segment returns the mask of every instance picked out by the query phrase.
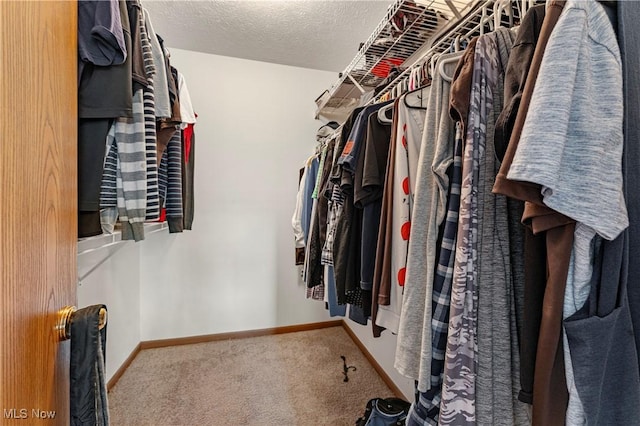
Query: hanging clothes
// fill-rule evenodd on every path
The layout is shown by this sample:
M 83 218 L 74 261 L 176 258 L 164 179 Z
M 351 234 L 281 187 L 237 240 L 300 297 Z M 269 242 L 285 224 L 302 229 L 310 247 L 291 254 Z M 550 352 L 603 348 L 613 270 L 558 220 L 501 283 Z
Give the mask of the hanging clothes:
M 324 287 L 324 279 L 323 275 L 324 269 L 320 264 L 319 251 L 319 246 L 320 240 L 319 235 L 318 200 L 312 197 L 312 205 L 309 238 L 305 251 L 305 256 L 304 275 L 306 286 L 306 297 L 314 300 L 323 301 L 325 296 Z
M 387 300 L 379 305 L 376 321 L 378 325 L 395 333 L 398 331 L 402 306 L 402 297 L 406 276 L 407 255 L 411 228 L 411 211 L 413 204 L 422 136 L 426 114 L 426 108 L 422 104 L 426 106 L 430 88 L 426 87 L 402 96 L 397 105 L 397 132 L 395 138 L 394 172 L 392 177 L 387 171 L 387 179 L 393 179 L 392 194 L 392 206 L 391 219 L 392 223 L 391 244 L 391 285 L 387 293 L 381 288 L 380 294 Z
M 628 259 L 631 253 L 640 253 L 640 200 L 636 197 L 632 196 L 634 189 L 640 187 L 640 143 L 640 129 L 637 118 L 640 114 L 640 76 L 637 72 L 640 67 L 640 36 L 634 24 L 640 15 L 640 4 L 636 2 L 618 2 L 618 23 L 617 32 L 621 51 L 622 63 L 625 113 L 624 122 L 624 178 L 627 206 L 630 224 L 628 231 L 628 248 L 623 255 L 623 259 Z M 640 286 L 631 284 L 640 282 L 640 262 L 629 261 L 626 276 L 628 287 L 629 308 L 632 318 L 635 342 L 638 354 L 640 355 Z M 621 280 L 624 280 L 625 273 L 623 269 Z
M 409 242 L 407 258 L 407 272 L 402 304 L 395 363 L 396 369 L 406 376 L 418 381 L 418 390 L 424 392 L 431 387 L 432 330 L 432 308 L 431 304 L 439 229 L 444 219 L 449 188 L 449 178 L 447 171 L 453 161 L 454 135 L 454 123 L 448 114 L 450 83 L 438 71 L 432 81 L 429 95 L 416 176 L 414 204 L 412 208 L 411 235 Z M 456 65 L 456 61 L 452 61 L 444 71 L 452 75 Z
M 84 1 L 78 2 L 78 39 L 79 43 L 78 100 L 78 237 L 87 237 L 102 234 L 102 227 L 100 221 L 100 197 L 106 138 L 113 121 L 119 117 L 132 117 L 132 50 L 131 25 L 125 1 L 111 0 L 107 2 Z M 102 33 L 105 37 L 99 48 L 94 43 L 98 40 L 92 37 L 91 28 L 104 25 L 109 30 Z
M 167 70 L 164 53 L 152 24 L 150 15 L 146 9 L 143 9 L 147 32 L 151 43 L 152 55 L 154 64 L 156 71 L 154 83 L 155 115 L 157 119 L 171 117 L 171 107 L 169 95 Z
M 101 185 L 100 204 L 100 212 L 101 226 L 104 232 L 108 234 L 113 233 L 118 219 L 117 200 L 117 180 L 118 156 L 117 145 L 115 139 L 115 127 L 112 126 L 106 138 L 106 152 Z
M 148 84 L 144 87 L 143 92 L 145 135 L 145 154 L 147 166 L 147 207 L 145 221 L 157 221 L 160 217 L 162 206 L 160 202 L 159 185 L 159 167 L 157 155 L 157 140 L 155 124 L 155 92 L 154 85 L 155 67 L 151 57 L 151 46 L 145 31 L 143 38 L 143 49 L 145 61 L 145 66 L 148 72 Z
M 426 286 L 421 299 L 414 300 L 418 305 L 409 304 L 409 283 L 414 285 L 419 283 L 409 280 L 406 285 L 401 318 L 401 326 L 396 353 L 396 361 L 401 346 L 402 326 L 413 311 L 422 309 L 423 320 L 430 329 L 426 333 L 422 332 L 421 347 L 427 339 L 430 346 L 426 352 L 421 352 L 420 362 L 430 353 L 430 368 L 429 387 L 424 391 L 420 391 L 418 397 L 410 409 L 408 425 L 434 425 L 438 424 L 447 337 L 451 291 L 460 200 L 460 190 L 462 171 L 462 130 L 459 122 L 454 135 L 453 150 L 449 156 L 450 136 L 450 125 L 453 121 L 449 114 L 449 103 L 450 83 L 438 72 L 432 83 L 432 88 L 425 126 L 425 131 L 432 126 L 436 126 L 432 135 L 436 141 L 423 141 L 421 156 L 421 164 L 426 147 L 425 143 L 434 143 L 435 151 L 431 164 L 421 165 L 424 169 L 437 174 L 437 187 L 439 192 L 434 192 L 431 202 L 444 202 L 445 218 L 440 235 L 435 237 L 438 252 L 435 257 L 438 261 L 431 286 L 425 281 Z M 456 62 L 451 62 L 442 69 L 448 75 L 455 75 Z M 418 211 L 420 190 L 417 190 L 414 211 L 414 218 L 421 217 Z M 441 98 L 444 103 L 438 107 L 436 97 Z M 415 234 L 410 243 L 420 238 L 421 234 Z M 439 111 L 434 117 L 428 118 L 432 111 Z M 409 257 L 411 262 L 412 251 L 410 247 Z M 439 61 L 448 59 L 444 56 Z M 420 383 L 416 388 L 420 390 Z
M 159 187 L 161 204 L 166 205 L 166 219 L 170 233 L 176 233 L 183 232 L 182 184 L 182 157 L 181 138 L 179 133 L 175 133 L 169 142 L 167 149 L 164 153 L 159 169 Z
M 122 239 L 139 241 L 144 239 L 144 230 L 143 226 L 146 215 L 147 184 L 146 167 L 146 154 L 144 120 L 143 90 L 139 88 L 133 96 L 133 118 L 119 118 L 113 124 L 115 141 L 118 150 L 117 187 L 117 203 L 119 220 L 122 225 Z
M 346 316 L 346 303 L 340 302 L 334 266 L 333 246 L 335 237 L 337 219 L 342 212 L 344 200 L 339 186 L 332 183 L 330 178 L 333 168 L 333 164 L 328 168 L 329 176 L 323 189 L 324 196 L 328 198 L 328 210 L 326 236 L 321 255 L 322 263 L 325 268 L 324 272 L 325 276 L 325 286 L 330 316 Z M 339 150 L 342 130 L 338 130 L 333 141 L 333 152 L 332 157 L 334 160 L 338 158 L 340 154 Z
M 460 218 L 450 313 L 450 319 L 440 417 L 440 424 L 491 424 L 502 421 L 511 424 L 526 424 L 524 407 L 517 405 L 513 391 L 512 374 L 493 379 L 498 371 L 518 372 L 517 335 L 515 331 L 515 312 L 508 249 L 509 242 L 506 199 L 491 196 L 489 182 L 493 181 L 497 170 L 493 145 L 493 126 L 502 106 L 502 76 L 515 35 L 509 30 L 500 28 L 496 32 L 480 37 L 476 44 L 469 113 L 469 119 L 463 165 Z M 492 417 L 498 406 L 503 413 L 498 420 Z
M 387 114 L 393 114 L 393 106 L 387 110 L 386 103 L 380 111 L 371 113 L 368 118 L 367 133 L 365 144 L 359 157 L 355 175 L 354 202 L 356 208 L 361 209 L 363 217 L 361 241 L 361 264 L 360 285 L 363 290 L 373 291 L 373 278 L 375 266 L 376 248 L 380 223 L 384 179 L 386 174 L 386 167 L 391 137 L 392 120 Z M 383 118 L 379 114 L 383 112 Z
M 335 220 L 337 211 L 340 207 L 341 199 L 341 193 L 334 191 L 334 186 L 330 181 L 330 177 L 333 160 L 340 154 L 336 152 L 337 140 L 339 137 L 339 132 L 327 144 L 327 155 L 325 171 L 321 184 L 319 195 L 323 200 L 327 207 L 326 219 L 324 226 L 324 235 L 321 256 L 321 263 L 324 268 L 323 274 L 324 280 L 324 300 L 327 304 L 330 317 L 346 315 L 346 304 L 339 304 L 336 286 L 332 250 L 335 227 Z
M 138 1 L 136 1 L 136 14 L 138 18 L 138 32 L 140 48 L 142 53 L 143 73 L 142 78 L 139 82 L 143 87 L 144 124 L 145 150 L 147 177 L 147 195 L 146 212 L 145 221 L 151 221 L 158 220 L 160 215 L 160 208 L 158 174 L 158 162 L 156 154 L 155 111 L 154 80 L 156 69 L 153 60 L 151 41 L 148 35 L 144 13 Z
M 121 1 L 110 0 L 105 2 L 79 2 L 79 11 L 85 21 L 79 25 L 79 38 L 96 36 L 85 33 L 90 29 L 101 28 L 100 36 L 105 38 L 102 52 L 95 52 L 94 40 L 85 40 L 80 43 L 79 84 L 78 96 L 79 122 L 79 143 L 78 158 L 79 180 L 79 237 L 87 237 L 103 232 L 113 233 L 119 220 L 122 226 L 122 240 L 144 240 L 144 221 L 167 220 L 162 211 L 165 198 L 169 198 L 169 232 L 179 232 L 185 227 L 190 228 L 193 216 L 193 152 L 192 129 L 186 132 L 189 136 L 188 149 L 183 147 L 182 132 L 170 142 L 173 147 L 165 160 L 161 177 L 157 158 L 158 140 L 156 129 L 156 92 L 167 91 L 167 99 L 174 109 L 180 109 L 179 73 L 170 64 L 151 25 L 148 13 L 142 8 L 139 0 Z M 171 71 L 173 91 L 159 83 L 157 62 Z M 188 99 L 186 130 L 196 121 L 185 84 L 182 80 L 184 96 Z M 163 185 L 163 200 L 160 200 L 160 178 Z M 119 52 L 122 43 L 126 50 Z M 180 119 L 179 114 L 174 114 L 174 119 Z M 111 16 L 117 10 L 119 17 Z M 175 120 L 175 126 L 183 124 Z M 175 179 L 180 174 L 180 183 Z M 188 216 L 183 213 L 186 208 Z
M 565 318 L 578 310 L 587 299 L 590 291 L 591 266 L 594 255 L 593 237 L 597 234 L 609 240 L 616 238 L 628 225 L 626 206 L 622 189 L 621 159 L 623 146 L 622 120 L 623 116 L 622 82 L 620 54 L 612 26 L 602 6 L 595 2 L 576 2 L 568 1 L 548 44 L 539 74 L 550 79 L 536 86 L 531 103 L 542 110 L 537 109 L 529 113 L 520 144 L 507 178 L 533 182 L 541 185 L 545 204 L 577 221 L 574 237 L 574 243 L 565 294 L 563 314 Z M 584 409 L 575 384 L 573 361 L 575 354 L 570 353 L 570 345 L 566 337 L 564 358 L 570 399 L 566 415 L 568 424 L 581 424 L 586 421 Z M 602 120 L 594 126 L 592 110 L 585 105 L 584 99 L 591 99 L 596 95 L 603 107 L 599 114 Z M 545 132 L 545 153 L 541 157 L 539 131 L 535 126 L 543 124 L 563 132 L 551 136 Z M 566 333 L 577 332 L 580 337 L 586 335 L 581 322 L 576 321 L 566 328 Z M 548 155 L 562 155 L 564 162 L 547 161 Z M 553 91 L 554 83 L 566 89 L 559 93 Z M 570 48 L 566 42 L 566 35 L 573 40 Z M 524 167 L 525 157 L 530 162 Z
M 495 132 L 495 149 L 499 160 L 503 162 L 521 104 L 525 102 L 524 90 L 528 79 L 536 80 L 537 68 L 532 65 L 537 60 L 534 55 L 543 33 L 542 29 L 547 5 L 537 5 L 528 10 L 521 23 L 507 66 L 505 77 L 504 97 L 505 107 L 496 121 Z M 546 282 L 546 252 L 544 235 L 534 235 L 529 227 L 524 227 L 524 278 L 524 307 L 518 310 L 522 310 L 522 318 L 518 320 L 520 340 L 520 385 L 519 400 L 531 404 L 533 397 L 533 378 L 536 352 L 540 327 L 540 320 Z M 520 200 L 509 198 L 508 203 L 517 203 L 515 207 L 520 212 L 509 217 L 510 235 L 515 234 L 515 229 L 519 228 L 524 206 Z M 498 189 L 506 177 L 503 171 L 506 161 L 501 166 L 494 185 L 494 192 Z M 518 257 L 512 256 L 515 265 Z M 548 20 L 546 29 L 550 27 Z M 514 208 L 509 207 L 510 213 Z M 513 242 L 512 247 L 518 246 Z
M 128 52 L 123 31 L 123 22 L 121 18 L 119 2 L 116 0 L 108 1 L 78 1 L 78 46 L 80 66 L 85 62 L 100 66 L 118 65 L 124 63 Z
M 384 107 L 387 103 L 380 103 L 365 108 L 361 111 L 355 121 L 348 140 L 341 156 L 338 160 L 338 164 L 342 169 L 341 187 L 345 196 L 345 212 L 350 214 L 342 216 L 351 218 L 349 241 L 349 254 L 353 275 L 350 276 L 345 290 L 348 304 L 350 304 L 349 317 L 362 325 L 366 325 L 371 314 L 372 296 L 372 288 L 368 282 L 368 276 L 363 280 L 362 272 L 368 273 L 369 263 L 363 264 L 363 260 L 368 262 L 368 256 L 362 256 L 363 245 L 363 236 L 367 237 L 366 232 L 372 229 L 364 229 L 364 210 L 358 207 L 355 200 L 358 184 L 362 182 L 363 164 L 361 160 L 365 153 L 365 147 L 368 136 L 368 126 L 370 117 Z M 372 219 L 368 215 L 366 219 Z
M 348 196 L 344 191 L 341 184 L 342 176 L 342 170 L 337 161 L 333 163 L 330 179 L 336 189 L 340 191 L 342 202 L 341 206 L 336 210 L 334 220 L 333 244 L 332 245 L 334 270 L 338 301 L 339 304 L 347 304 L 347 282 L 353 283 L 356 276 L 356 266 L 349 258 L 349 235 L 351 223 L 351 216 L 353 204 Z M 347 143 L 355 121 L 363 108 L 356 108 L 342 126 L 342 131 L 339 142 L 336 146 L 338 159 L 342 153 Z M 350 285 L 350 290 L 354 287 Z
M 480 107 L 481 71 L 490 57 L 486 52 L 487 38 L 479 38 L 474 49 L 473 69 L 463 77 L 471 80 L 469 111 L 463 152 L 462 177 L 458 232 L 450 308 L 449 325 L 439 422 L 443 425 L 472 425 L 476 423 L 475 399 L 477 364 L 477 273 L 474 268 L 477 263 L 477 218 L 477 202 L 472 194 L 477 193 L 477 173 L 480 144 L 478 138 L 473 135 L 484 135 L 478 128 L 485 119 L 481 121 L 478 116 L 482 112 Z
M 327 146 L 324 146 L 319 156 L 318 169 L 312 184 L 313 189 L 311 195 L 312 203 L 312 210 L 309 237 L 305 255 L 305 268 L 307 289 L 314 289 L 308 292 L 308 296 L 316 300 L 324 300 L 324 286 L 323 267 L 321 264 L 321 251 L 325 236 L 321 235 L 324 221 L 326 234 L 326 227 L 327 205 L 326 200 L 320 200 L 318 197 L 323 176 L 325 173 L 327 150 Z
M 487 91 L 493 92 L 487 96 L 487 107 L 486 136 L 483 154 L 479 157 L 478 194 L 479 253 L 478 274 L 478 367 L 476 391 L 477 395 L 476 403 L 478 424 L 506 425 L 528 425 L 525 407 L 517 398 L 520 366 L 517 323 L 523 316 L 516 308 L 522 309 L 524 289 L 523 235 L 521 227 L 511 228 L 509 224 L 509 216 L 521 217 L 522 209 L 510 211 L 506 196 L 492 194 L 492 187 L 499 168 L 494 145 L 495 123 L 503 108 L 504 75 L 515 37 L 515 32 L 505 28 L 499 28 L 487 36 L 495 39 L 497 54 L 487 69 Z M 523 259 L 516 264 L 511 261 L 515 258 Z M 518 245 L 511 247 L 512 241 Z
M 182 184 L 183 196 L 183 206 L 184 230 L 192 230 L 195 213 L 195 136 L 194 128 L 197 120 L 197 115 L 194 110 L 186 81 L 183 75 L 179 72 L 177 72 L 178 95 L 181 121 L 180 128 L 182 132 L 182 152 L 183 162 L 182 166 L 183 178 Z
M 374 268 L 372 299 L 372 330 L 374 337 L 379 337 L 385 328 L 378 325 L 377 316 L 380 305 L 389 305 L 389 293 L 393 284 L 391 268 L 391 260 L 393 224 L 393 177 L 395 173 L 396 138 L 398 126 L 398 117 L 396 113 L 400 99 L 394 100 L 393 112 L 393 116 L 391 128 L 391 138 L 387 155 L 387 159 L 381 206 L 381 212 L 377 243 L 376 244 L 376 260 Z
M 457 122 L 456 126 L 455 145 L 448 196 L 447 211 L 442 235 L 436 273 L 434 279 L 432 294 L 432 309 L 431 328 L 432 344 L 430 389 L 419 393 L 417 398 L 410 410 L 407 424 L 411 426 L 424 425 L 438 425 L 441 399 L 446 348 L 448 331 L 452 281 L 454 271 L 455 249 L 457 236 L 458 218 L 460 203 L 460 192 L 462 176 L 462 147 L 463 143 L 461 122 Z
M 624 42 L 640 44 L 640 38 L 633 37 L 618 4 L 618 16 L 596 1 L 553 1 L 529 9 L 517 32 L 502 28 L 474 39 L 457 65 L 452 83 L 438 77 L 411 102 L 407 93 L 394 102 L 393 121 L 384 127 L 369 107 L 356 110 L 345 125 L 346 133 L 335 147 L 331 178 L 324 190 L 330 196 L 327 237 L 322 252 L 326 288 L 335 284 L 336 297 L 350 304 L 350 319 L 367 324 L 367 292 L 371 290 L 371 315 L 374 337 L 386 328 L 398 333 L 395 367 L 402 374 L 416 380 L 416 401 L 411 405 L 407 425 L 571 425 L 610 422 L 630 424 L 640 417 L 640 363 L 636 342 L 630 339 L 637 293 L 627 293 L 627 281 L 634 270 L 628 261 L 628 247 L 631 242 L 624 184 L 634 179 L 633 169 L 621 167 L 632 147 L 623 144 L 630 138 L 621 130 L 635 121 L 624 109 L 624 97 L 638 90 L 621 79 L 638 55 L 625 65 Z M 415 70 L 391 92 L 417 86 Z M 372 188 L 364 184 L 369 164 L 375 166 Z M 640 6 L 628 7 L 630 16 L 640 15 Z M 379 173 L 385 163 L 384 186 Z M 620 46 L 614 38 L 618 27 Z M 324 301 L 332 294 L 325 288 Z M 372 137 L 378 127 L 379 141 Z M 533 404 L 531 413 L 523 403 Z
M 527 276 L 525 295 L 525 324 L 521 352 L 526 363 L 522 370 L 520 400 L 533 403 L 533 425 L 563 425 L 568 399 L 564 369 L 563 352 L 559 350 L 561 343 L 560 331 L 562 316 L 562 303 L 567 278 L 575 224 L 573 220 L 547 207 L 542 201 L 539 185 L 506 179 L 520 141 L 523 128 L 547 43 L 564 7 L 564 1 L 552 1 L 548 6 L 525 85 L 506 153 L 494 185 L 494 191 L 525 202 L 523 221 L 532 231 L 532 235 L 540 235 L 540 239 L 529 239 L 529 251 L 526 262 Z M 543 264 L 539 258 L 546 254 Z
M 292 227 L 294 232 L 294 236 L 296 253 L 296 265 L 304 265 L 304 254 L 301 262 L 300 250 L 305 248 L 305 233 L 302 227 L 302 215 L 303 205 L 305 201 L 304 198 L 304 190 L 306 186 L 307 172 L 309 167 L 307 163 L 301 170 L 298 185 L 298 191 L 296 199 L 296 204 L 293 216 L 292 217 Z

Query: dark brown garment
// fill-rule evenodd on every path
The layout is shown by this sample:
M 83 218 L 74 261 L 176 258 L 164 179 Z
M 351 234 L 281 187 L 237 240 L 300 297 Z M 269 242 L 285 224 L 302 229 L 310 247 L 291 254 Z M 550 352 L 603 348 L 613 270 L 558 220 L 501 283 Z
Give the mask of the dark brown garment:
M 528 10 L 522 21 L 513 47 L 510 53 L 505 75 L 504 94 L 504 108 L 496 121 L 494 143 L 498 159 L 502 160 L 508 144 L 519 107 L 525 85 L 545 15 L 546 6 L 544 4 L 535 6 Z
M 372 329 L 374 337 L 379 337 L 384 328 L 375 324 L 379 305 L 390 305 L 391 275 L 391 245 L 393 226 L 392 227 L 393 178 L 395 163 L 395 151 L 397 128 L 397 112 L 399 100 L 394 101 L 393 112 L 393 119 L 391 129 L 391 138 L 387 158 L 379 228 L 376 249 L 376 256 L 373 279 L 372 298 L 372 310 L 371 315 L 372 321 Z
M 78 238 L 82 238 L 95 236 L 103 233 L 100 218 L 100 211 L 78 211 Z
M 533 398 L 533 426 L 564 426 L 568 400 L 564 363 L 564 354 L 562 346 L 562 311 L 571 252 L 573 246 L 575 223 L 549 229 L 546 233 L 546 242 L 548 270 L 548 277 L 545 291 L 535 367 Z
M 169 142 L 179 127 L 181 123 L 180 107 L 179 98 L 176 96 L 171 98 L 171 118 L 164 118 L 158 121 L 156 127 L 157 143 L 158 161 L 160 161 L 164 152 L 167 147 Z M 177 71 L 172 66 L 170 72 L 168 72 L 167 77 L 170 93 L 177 93 L 177 86 L 176 81 Z
M 574 221 L 548 208 L 543 203 L 540 186 L 529 182 L 509 181 L 507 175 L 517 149 L 546 45 L 562 11 L 565 1 L 552 1 L 548 6 L 523 91 L 519 108 L 513 125 L 513 129 L 493 191 L 526 202 L 523 223 L 528 224 L 534 234 L 545 235 L 547 275 L 544 282 L 541 273 L 528 271 L 525 292 L 525 329 L 523 337 L 529 340 L 522 345 L 524 367 L 521 371 L 524 376 L 521 380 L 522 389 L 520 397 L 526 401 L 533 393 L 533 426 L 564 425 L 568 396 L 565 377 L 561 333 L 563 301 L 575 226 Z M 527 238 L 527 266 L 539 268 L 541 264 L 540 257 L 541 240 L 533 239 L 531 233 Z M 538 329 L 537 347 L 533 344 Z
M 149 82 L 147 79 L 142 50 L 142 45 L 139 21 L 144 19 L 141 7 L 139 0 L 127 0 L 127 5 L 131 27 L 132 50 L 127 54 L 131 55 L 132 78 L 134 83 L 137 83 L 146 88 Z
M 450 116 L 455 121 L 460 121 L 462 125 L 462 135 L 466 134 L 465 130 L 467 125 L 470 100 L 471 88 L 474 64 L 475 46 L 479 37 L 472 39 L 459 61 L 453 76 L 450 89 Z
M 507 175 L 516 152 L 526 117 L 545 49 L 550 36 L 558 20 L 564 6 L 565 1 L 552 0 L 546 12 L 545 16 L 527 78 L 507 149 L 493 188 L 494 192 L 522 200 L 536 199 L 542 205 L 541 187 L 537 184 L 526 182 L 519 182 L 515 184 L 507 180 Z

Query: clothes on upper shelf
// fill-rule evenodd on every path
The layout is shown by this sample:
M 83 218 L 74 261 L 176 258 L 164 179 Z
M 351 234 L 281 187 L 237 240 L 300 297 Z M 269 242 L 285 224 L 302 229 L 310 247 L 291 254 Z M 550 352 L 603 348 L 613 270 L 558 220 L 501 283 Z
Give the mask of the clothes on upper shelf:
M 306 259 L 307 272 L 317 265 L 335 265 L 322 271 L 333 300 L 331 316 L 347 307 L 351 319 L 371 326 L 375 338 L 385 330 L 397 334 L 394 368 L 416 382 L 416 396 L 407 419 L 407 425 L 534 425 L 635 424 L 640 416 L 640 294 L 634 285 L 640 267 L 628 258 L 639 242 L 637 197 L 630 194 L 638 184 L 640 153 L 637 148 L 640 51 L 640 37 L 631 25 L 640 15 L 640 2 L 555 1 L 529 8 L 517 31 L 501 27 L 470 40 L 464 52 L 439 57 L 428 84 L 387 103 L 356 108 L 337 133 L 330 137 L 332 157 L 322 147 L 306 164 L 297 199 L 296 246 L 310 243 L 301 227 L 303 210 L 309 214 L 307 222 L 327 224 L 327 234 L 311 242 L 323 251 Z M 331 177 L 321 181 L 327 198 L 313 198 L 304 184 L 314 172 L 312 164 L 323 162 Z M 325 218 L 318 215 L 324 203 L 329 213 Z M 305 276 L 308 287 L 321 285 Z
M 148 221 L 168 221 L 170 233 L 192 228 L 194 210 L 195 114 L 184 76 L 170 63 L 168 51 L 154 29 L 148 12 L 143 9 L 139 0 L 113 0 L 97 1 L 83 0 L 78 3 L 79 73 L 78 103 L 79 107 L 78 142 L 78 193 L 79 209 L 78 230 L 79 238 L 113 232 L 119 222 L 122 232 L 122 239 L 144 240 L 143 222 Z

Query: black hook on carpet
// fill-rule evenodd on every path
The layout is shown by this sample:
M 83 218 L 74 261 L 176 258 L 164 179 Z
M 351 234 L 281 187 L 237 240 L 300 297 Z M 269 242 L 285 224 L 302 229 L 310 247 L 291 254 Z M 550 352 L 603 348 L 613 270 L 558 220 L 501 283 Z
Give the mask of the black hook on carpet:
M 346 357 L 342 355 L 340 357 L 342 358 L 343 362 L 343 368 L 344 382 L 348 382 L 349 380 L 348 375 L 348 370 L 355 371 L 358 369 L 354 366 L 348 366 L 346 362 Z

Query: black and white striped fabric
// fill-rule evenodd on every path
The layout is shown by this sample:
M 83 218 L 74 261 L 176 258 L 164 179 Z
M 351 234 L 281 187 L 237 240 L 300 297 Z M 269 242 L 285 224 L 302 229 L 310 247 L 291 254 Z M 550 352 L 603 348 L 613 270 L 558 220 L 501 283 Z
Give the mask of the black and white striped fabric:
M 101 184 L 100 199 L 100 209 L 101 225 L 104 233 L 113 233 L 117 220 L 117 172 L 118 162 L 117 145 L 115 141 L 115 121 L 110 128 L 109 132 L 106 139 L 106 151 Z
M 160 198 L 163 200 L 166 208 L 166 215 L 170 233 L 182 232 L 184 228 L 183 221 L 182 188 L 182 151 L 181 132 L 176 132 L 169 142 L 168 146 L 163 155 L 160 166 L 159 177 Z
M 143 94 L 146 158 L 147 174 L 147 190 L 146 221 L 157 221 L 160 216 L 160 204 L 158 182 L 158 168 L 157 153 L 155 105 L 154 78 L 156 71 L 153 59 L 152 49 L 143 14 L 141 13 L 139 17 L 139 21 L 141 38 L 141 45 L 146 76 L 148 83 Z
M 122 239 L 139 241 L 144 239 L 144 229 L 143 225 L 146 215 L 147 187 L 147 173 L 144 116 L 143 97 L 143 90 L 139 89 L 133 95 L 133 118 L 117 118 L 115 125 L 115 139 L 117 144 L 118 154 L 117 185 L 117 202 L 119 219 L 122 225 Z

